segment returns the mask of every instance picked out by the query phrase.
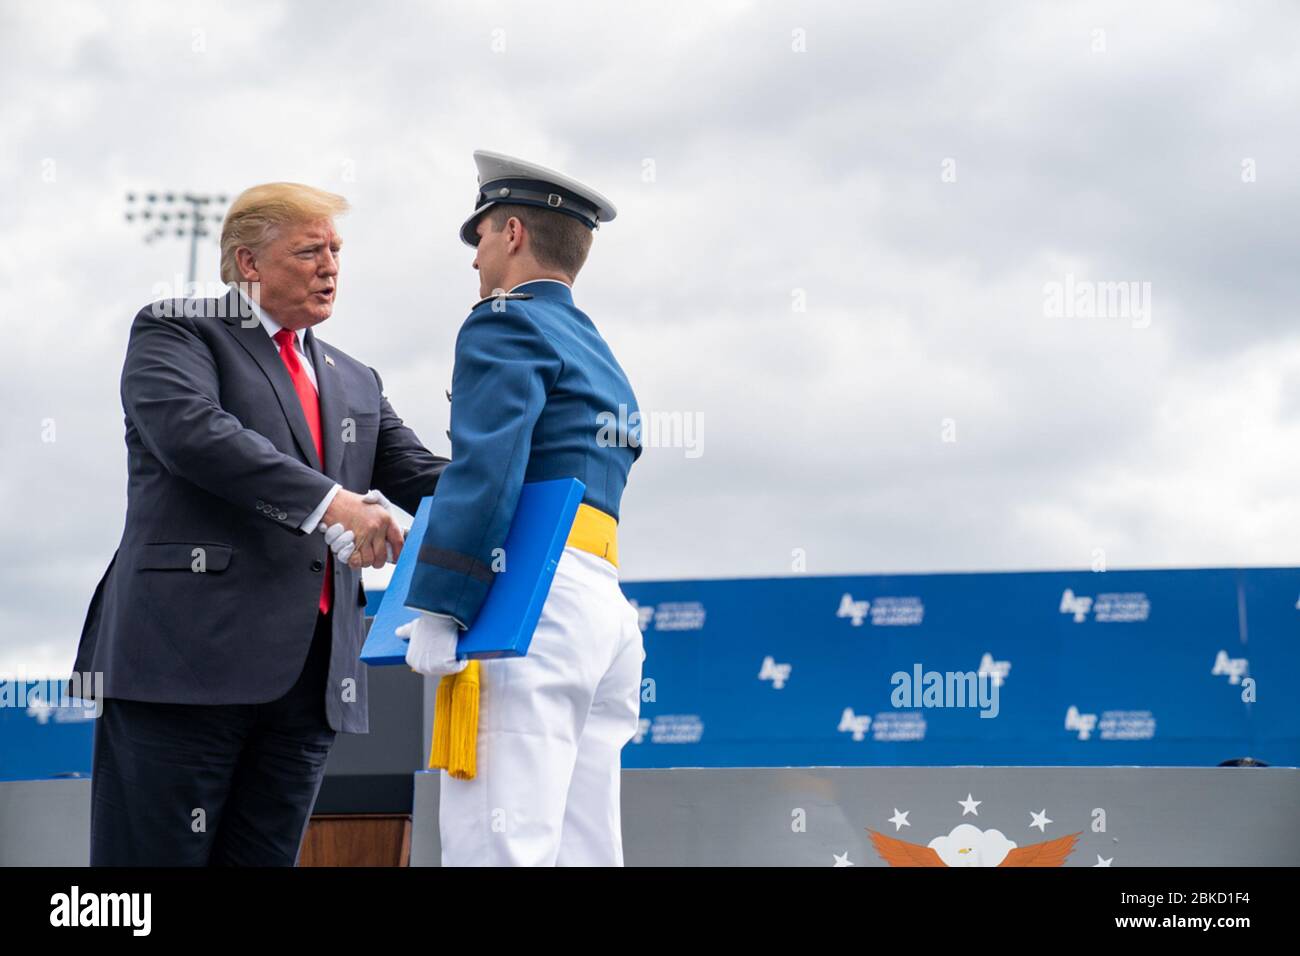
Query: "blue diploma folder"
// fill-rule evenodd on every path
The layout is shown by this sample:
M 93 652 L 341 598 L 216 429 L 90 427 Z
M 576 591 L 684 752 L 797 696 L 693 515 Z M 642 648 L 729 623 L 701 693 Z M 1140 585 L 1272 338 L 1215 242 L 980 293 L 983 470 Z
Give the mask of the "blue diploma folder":
M 505 566 L 496 576 L 473 626 L 461 635 L 458 646 L 457 659 L 525 656 L 584 492 L 584 482 L 570 478 L 524 483 L 504 546 Z M 405 664 L 408 641 L 395 635 L 396 629 L 417 618 L 420 612 L 405 606 L 433 498 L 427 496 L 421 503 L 367 637 L 360 659 L 368 665 Z

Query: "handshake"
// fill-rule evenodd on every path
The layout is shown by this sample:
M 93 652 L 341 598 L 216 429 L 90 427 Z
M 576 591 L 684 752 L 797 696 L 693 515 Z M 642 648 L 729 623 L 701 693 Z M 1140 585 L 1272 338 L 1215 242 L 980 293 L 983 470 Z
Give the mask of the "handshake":
M 370 567 L 380 568 L 400 556 L 405 534 L 394 520 L 386 497 L 378 490 L 370 490 L 363 497 L 341 489 L 334 497 L 317 530 L 325 533 L 326 541 L 337 561 L 346 562 L 353 568 Z M 468 661 L 456 659 L 460 628 L 454 620 L 442 615 L 422 613 L 417 619 L 397 629 L 396 634 L 409 642 L 405 660 L 412 669 L 426 676 L 439 677 L 457 673 L 468 665 Z
M 404 541 L 404 532 L 395 521 L 387 498 L 378 490 L 370 490 L 363 496 L 341 488 L 330 503 L 317 530 L 324 532 L 326 542 L 337 560 L 357 569 L 368 566 L 378 569 L 399 557 Z

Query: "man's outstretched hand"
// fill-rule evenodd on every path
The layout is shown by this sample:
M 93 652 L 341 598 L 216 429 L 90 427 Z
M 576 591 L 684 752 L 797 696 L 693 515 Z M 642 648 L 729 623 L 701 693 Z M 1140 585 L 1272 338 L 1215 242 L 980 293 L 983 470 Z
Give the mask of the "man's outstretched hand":
M 378 569 L 399 556 L 404 538 L 402 531 L 394 519 L 387 500 L 380 492 L 373 490 L 363 496 L 341 489 L 335 496 L 325 514 L 318 530 L 324 530 L 327 543 L 338 560 L 348 562 L 353 569 L 368 566 Z

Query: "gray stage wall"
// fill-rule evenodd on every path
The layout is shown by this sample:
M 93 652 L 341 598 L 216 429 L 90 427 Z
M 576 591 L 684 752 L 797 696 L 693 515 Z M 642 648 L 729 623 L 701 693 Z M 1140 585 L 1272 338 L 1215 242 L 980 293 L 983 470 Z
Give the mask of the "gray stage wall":
M 624 770 L 623 775 L 623 822 L 625 861 L 630 866 L 712 865 L 829 866 L 839 860 L 856 865 L 885 865 L 870 843 L 866 828 L 922 846 L 962 824 L 997 830 L 1021 847 L 1079 832 L 1080 836 L 1065 866 L 1093 866 L 1100 857 L 1114 866 L 1300 865 L 1300 769 L 1285 768 L 857 768 Z M 0 782 L 0 866 L 31 865 L 79 866 L 88 862 L 89 779 Z M 438 772 L 415 773 L 412 865 L 438 865 L 440 851 L 437 830 Z M 1033 814 L 1047 810 L 1045 832 L 1030 826 Z M 898 829 L 888 820 L 904 810 L 909 824 Z M 1097 810 L 1104 811 L 1105 833 L 1093 830 Z M 969 796 L 979 805 L 966 814 L 961 803 Z
M 1114 866 L 1300 865 L 1300 770 L 1283 768 L 856 768 L 623 770 L 624 862 L 630 866 L 827 866 L 839 859 L 854 865 L 886 866 L 871 844 L 866 828 L 924 846 L 962 823 L 997 830 L 1021 847 L 1081 832 L 1065 866 L 1093 866 L 1099 857 Z M 438 865 L 440 851 L 437 830 L 438 772 L 416 773 L 411 865 Z M 1047 810 L 1046 832 L 1031 827 L 1032 814 Z M 889 820 L 897 810 L 906 811 L 909 825 L 897 829 Z M 1104 811 L 1105 832 L 1092 831 L 1095 809 Z M 970 795 L 979 804 L 968 814 L 959 803 Z M 794 831 L 798 819 L 805 821 L 804 833 Z
M 87 866 L 89 858 L 90 804 L 90 779 L 86 777 L 42 780 L 0 782 L 0 866 Z

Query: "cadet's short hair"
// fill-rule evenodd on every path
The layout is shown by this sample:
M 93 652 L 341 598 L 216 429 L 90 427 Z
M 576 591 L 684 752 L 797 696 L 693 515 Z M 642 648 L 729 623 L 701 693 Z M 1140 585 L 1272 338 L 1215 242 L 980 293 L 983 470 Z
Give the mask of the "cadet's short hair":
M 242 246 L 257 250 L 274 237 L 276 227 L 287 224 L 302 224 L 343 214 L 350 208 L 347 200 L 342 196 L 302 184 L 279 182 L 250 187 L 235 198 L 226 215 L 221 233 L 221 279 L 228 283 L 241 281 L 236 260 L 236 250 Z
M 529 235 L 532 254 L 542 266 L 559 270 L 568 276 L 571 281 L 575 278 L 587 259 L 593 240 L 593 231 L 583 223 L 572 216 L 537 207 L 518 204 L 497 204 L 486 211 L 485 216 L 490 222 L 494 232 L 499 231 L 512 216 L 521 220 Z

